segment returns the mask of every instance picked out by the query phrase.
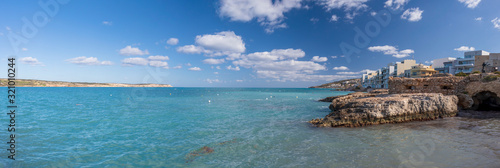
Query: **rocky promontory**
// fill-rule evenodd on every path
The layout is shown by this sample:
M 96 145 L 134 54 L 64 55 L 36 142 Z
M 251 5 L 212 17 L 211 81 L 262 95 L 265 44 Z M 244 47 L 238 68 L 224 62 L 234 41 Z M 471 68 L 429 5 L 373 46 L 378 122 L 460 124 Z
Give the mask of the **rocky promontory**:
M 354 127 L 378 124 L 391 123 L 398 123 L 412 121 L 416 121 L 431 120 L 439 118 L 456 116 L 458 111 L 457 104 L 459 99 L 454 95 L 444 95 L 440 93 L 425 93 L 403 94 L 361 93 L 357 92 L 342 96 L 333 97 L 330 107 L 332 111 L 329 115 L 321 119 L 314 119 L 308 122 L 315 126 L 320 127 Z

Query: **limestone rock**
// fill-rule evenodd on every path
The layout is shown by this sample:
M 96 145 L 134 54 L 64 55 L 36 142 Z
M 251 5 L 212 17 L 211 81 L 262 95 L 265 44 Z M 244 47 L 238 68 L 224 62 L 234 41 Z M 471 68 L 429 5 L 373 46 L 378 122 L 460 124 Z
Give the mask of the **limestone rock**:
M 461 93 L 458 93 L 457 96 L 459 100 L 458 103 L 459 108 L 463 109 L 467 109 L 471 108 L 474 104 L 474 101 L 469 95 Z
M 330 108 L 333 112 L 322 119 L 315 119 L 308 122 L 318 127 L 355 127 L 375 124 L 396 123 L 419 120 L 431 120 L 442 117 L 447 117 L 456 116 L 458 110 L 457 106 L 458 98 L 454 95 L 445 95 L 438 93 L 397 94 L 393 94 L 389 95 L 383 94 L 374 95 L 369 93 L 364 93 L 360 94 L 352 94 L 337 98 L 332 101 Z

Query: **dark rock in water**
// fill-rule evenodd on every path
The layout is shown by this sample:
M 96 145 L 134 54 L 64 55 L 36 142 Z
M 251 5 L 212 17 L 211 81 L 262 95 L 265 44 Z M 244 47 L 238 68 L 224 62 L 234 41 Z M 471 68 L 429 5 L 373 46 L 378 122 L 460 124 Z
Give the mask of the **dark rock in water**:
M 215 151 L 211 148 L 207 146 L 205 146 L 195 151 L 190 152 L 186 157 L 186 163 L 191 162 L 197 157 L 200 156 L 214 152 Z
M 322 119 L 314 119 L 308 122 L 315 126 L 320 127 L 356 127 L 376 124 L 393 123 L 398 123 L 412 121 L 416 121 L 431 120 L 439 118 L 456 116 L 458 111 L 457 105 L 458 99 L 456 95 L 445 95 L 438 93 L 399 94 L 393 94 L 389 95 L 385 94 L 363 93 L 355 93 L 343 96 L 339 96 L 331 101 L 330 109 L 334 111 Z

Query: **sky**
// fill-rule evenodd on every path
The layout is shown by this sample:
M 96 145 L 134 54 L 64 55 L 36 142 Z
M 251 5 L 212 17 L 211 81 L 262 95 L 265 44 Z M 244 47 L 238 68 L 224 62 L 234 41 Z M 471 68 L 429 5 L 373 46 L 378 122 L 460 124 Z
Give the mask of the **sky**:
M 17 78 L 77 82 L 146 83 L 170 84 L 177 87 L 307 87 L 343 79 L 357 78 L 368 70 L 377 70 L 392 62 L 398 62 L 407 59 L 416 59 L 418 63 L 429 64 L 435 59 L 449 57 L 462 57 L 464 51 L 483 50 L 494 53 L 500 53 L 500 0 L 444 0 L 440 1 L 420 0 L 188 0 L 138 1 L 59 0 L 20 1 L 0 0 L 0 68 L 7 70 L 7 57 L 17 57 Z

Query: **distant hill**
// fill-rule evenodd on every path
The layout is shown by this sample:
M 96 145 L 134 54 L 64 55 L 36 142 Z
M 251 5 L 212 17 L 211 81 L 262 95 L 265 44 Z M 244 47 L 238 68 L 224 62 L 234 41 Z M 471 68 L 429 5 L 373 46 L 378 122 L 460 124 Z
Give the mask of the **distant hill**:
M 333 82 L 324 84 L 317 86 L 313 86 L 308 88 L 330 88 L 340 90 L 354 90 L 356 86 L 357 86 L 360 84 L 361 80 L 360 78 L 355 78 L 357 79 L 350 79 L 338 81 Z
M 15 82 L 15 86 L 18 87 L 172 87 L 171 85 L 165 84 L 129 84 L 109 83 L 97 83 L 77 82 L 73 82 L 51 81 L 37 80 L 25 79 L 16 79 Z M 9 84 L 7 79 L 0 79 L 0 87 L 5 87 Z

